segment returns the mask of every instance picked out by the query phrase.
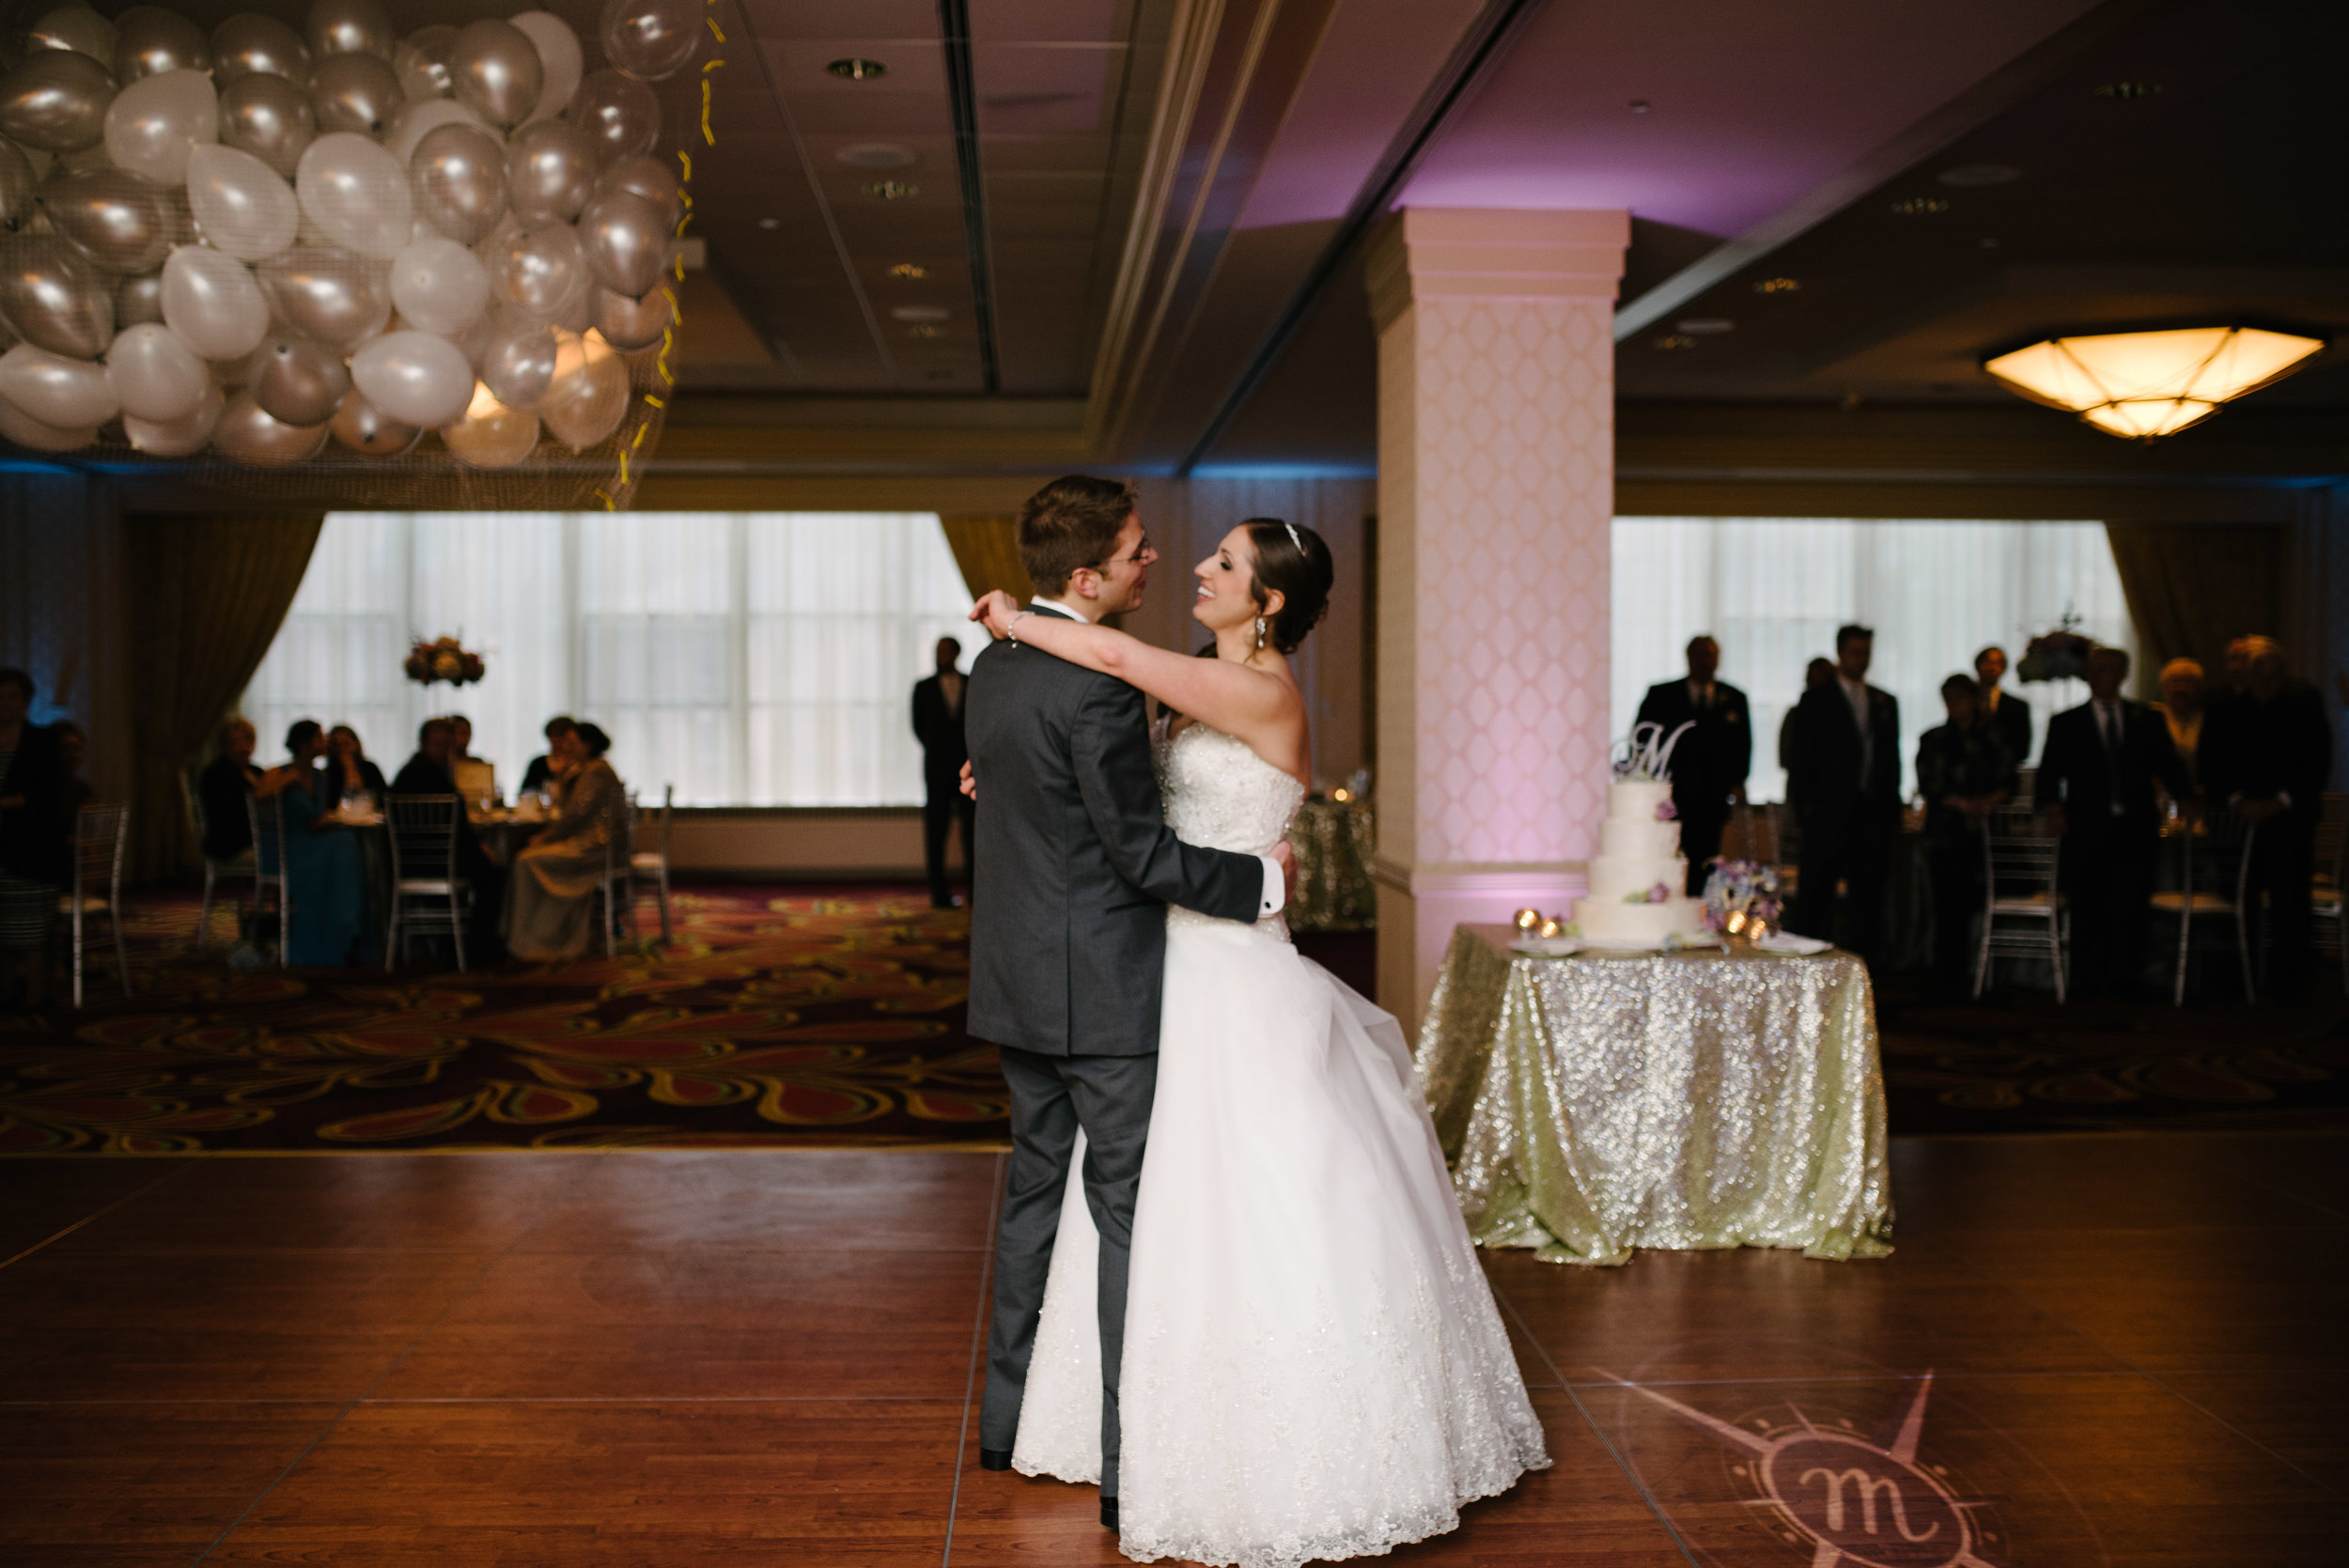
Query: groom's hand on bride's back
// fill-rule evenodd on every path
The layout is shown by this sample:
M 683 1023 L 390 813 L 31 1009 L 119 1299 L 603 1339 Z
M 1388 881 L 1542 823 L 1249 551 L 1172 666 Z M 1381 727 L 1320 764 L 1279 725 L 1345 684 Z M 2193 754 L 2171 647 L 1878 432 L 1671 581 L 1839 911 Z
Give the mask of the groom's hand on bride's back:
M 1282 868 L 1284 890 L 1284 903 L 1291 904 L 1295 902 L 1298 872 L 1290 842 L 1283 840 L 1276 844 L 1270 852 L 1271 857 Z
M 971 762 L 967 760 L 961 765 L 959 775 L 959 790 L 965 796 L 975 800 L 977 791 L 974 775 Z

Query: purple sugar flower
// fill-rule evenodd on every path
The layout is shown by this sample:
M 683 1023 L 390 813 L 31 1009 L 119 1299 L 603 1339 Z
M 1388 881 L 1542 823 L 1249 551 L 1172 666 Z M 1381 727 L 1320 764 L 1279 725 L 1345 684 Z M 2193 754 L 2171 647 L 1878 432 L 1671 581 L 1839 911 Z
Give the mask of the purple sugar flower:
M 1676 806 L 1668 799 L 1658 802 L 1656 808 L 1655 818 L 1658 821 L 1672 821 L 1677 818 Z
M 1659 904 L 1669 901 L 1672 896 L 1672 891 L 1666 883 L 1659 881 L 1651 887 L 1648 893 L 1647 901 L 1651 904 Z

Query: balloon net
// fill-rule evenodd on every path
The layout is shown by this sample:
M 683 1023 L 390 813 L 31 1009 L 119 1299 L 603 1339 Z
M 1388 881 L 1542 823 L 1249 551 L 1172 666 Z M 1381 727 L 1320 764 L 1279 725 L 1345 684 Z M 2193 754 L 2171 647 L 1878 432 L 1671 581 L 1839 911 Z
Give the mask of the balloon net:
M 715 141 L 708 112 L 722 31 L 703 0 L 557 0 L 509 19 L 417 26 L 397 0 L 318 0 L 226 16 L 21 0 L 0 10 L 0 444 L 131 479 L 177 482 L 283 504 L 376 508 L 614 510 L 628 507 L 661 434 L 675 373 L 692 152 Z

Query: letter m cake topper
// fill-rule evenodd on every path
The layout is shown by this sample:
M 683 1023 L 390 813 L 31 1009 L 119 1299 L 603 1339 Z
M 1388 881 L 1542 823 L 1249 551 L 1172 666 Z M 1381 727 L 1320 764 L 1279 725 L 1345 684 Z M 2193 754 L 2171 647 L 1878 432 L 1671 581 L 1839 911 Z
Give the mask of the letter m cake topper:
M 1653 722 L 1637 724 L 1628 737 L 1614 742 L 1612 770 L 1616 780 L 1624 782 L 1663 782 L 1670 778 L 1670 758 L 1680 737 L 1695 725 L 1691 720 L 1672 730 L 1668 737 L 1660 724 Z

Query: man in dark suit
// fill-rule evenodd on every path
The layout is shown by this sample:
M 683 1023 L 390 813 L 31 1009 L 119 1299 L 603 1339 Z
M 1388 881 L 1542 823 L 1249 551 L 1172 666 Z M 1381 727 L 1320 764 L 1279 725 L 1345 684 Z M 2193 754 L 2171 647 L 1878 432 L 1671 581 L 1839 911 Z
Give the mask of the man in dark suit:
M 1798 696 L 1797 703 L 1786 710 L 1780 727 L 1778 745 L 1779 767 L 1787 775 L 1784 789 L 1786 804 L 1799 814 L 1800 807 L 1795 789 L 1795 768 L 1797 721 L 1800 701 Z M 1834 679 L 1836 669 L 1835 661 L 1823 657 L 1813 657 L 1805 667 L 1804 693 L 1827 685 Z
M 2035 801 L 2062 840 L 2060 878 L 2072 913 L 2073 965 L 2078 995 L 2128 998 L 2140 985 L 2145 929 L 2158 849 L 2159 817 L 2153 784 L 2158 778 L 2177 799 L 2187 800 L 2190 786 L 2160 714 L 2119 695 L 2130 665 L 2125 651 L 2099 646 L 2090 651 L 2084 673 L 2092 699 L 2051 719 L 2035 785 Z
M 1650 687 L 1638 712 L 1638 722 L 1658 724 L 1669 738 L 1686 722 L 1694 726 L 1680 736 L 1671 754 L 1670 768 L 1673 803 L 1681 825 L 1680 843 L 1689 865 L 1687 891 L 1693 895 L 1702 892 L 1711 860 L 1717 856 L 1732 804 L 1743 804 L 1751 754 L 1751 723 L 1747 697 L 1740 690 L 1717 680 L 1720 648 L 1712 637 L 1701 634 L 1687 645 L 1688 677 Z
M 253 847 L 248 800 L 263 771 L 251 762 L 257 744 L 257 731 L 249 722 L 241 717 L 228 720 L 220 730 L 218 753 L 200 772 L 196 792 L 203 813 L 202 854 L 210 862 L 233 861 Z
M 1076 1133 L 1087 1134 L 1084 1189 L 1100 1238 L 1098 1314 L 1103 1380 L 1102 1523 L 1115 1529 L 1119 1445 L 1117 1391 L 1132 1218 L 1155 1085 L 1167 904 L 1225 919 L 1256 920 L 1285 903 L 1285 845 L 1267 858 L 1186 846 L 1163 821 L 1141 692 L 1121 682 L 1007 640 L 983 650 L 971 675 L 964 713 L 972 773 L 981 791 L 976 835 L 990 876 L 973 890 L 968 1032 L 998 1046 L 1010 1094 L 1012 1150 L 998 1230 L 986 1391 L 981 1411 L 981 1466 L 1008 1470 Z M 1143 531 L 1130 486 L 1074 475 L 1049 484 L 1023 505 L 1017 536 L 1022 564 L 1038 593 L 1029 610 L 1091 622 L 1139 607 L 1155 553 Z
M 1807 691 L 1797 710 L 1789 794 L 1797 802 L 1802 837 L 1797 894 L 1788 925 L 1800 933 L 1835 939 L 1838 883 L 1848 896 L 1845 944 L 1864 957 L 1875 953 L 1882 933 L 1890 847 L 1901 814 L 1899 717 L 1896 698 L 1864 680 L 1872 660 L 1874 632 L 1865 627 L 1846 625 L 1836 633 L 1836 670 L 1831 679 Z
M 2243 693 L 2213 708 L 2205 722 L 2200 751 L 2202 782 L 2214 808 L 2224 801 L 2254 826 L 2247 894 L 2257 952 L 2259 924 L 2267 924 L 2274 946 L 2268 989 L 2281 1001 L 2302 1001 L 2309 985 L 2312 932 L 2311 890 L 2314 835 L 2332 763 L 2332 735 L 2316 688 L 2287 677 L 2284 650 L 2273 638 L 2249 637 Z
M 966 681 L 958 667 L 961 646 L 954 638 L 941 638 L 933 650 L 937 673 L 915 684 L 912 696 L 912 728 L 924 751 L 925 805 L 925 854 L 933 908 L 943 908 L 954 906 L 946 877 L 946 849 L 949 826 L 959 822 L 966 882 L 974 881 L 973 802 L 959 792 L 960 770 L 967 758 L 963 714 Z
M 460 803 L 456 825 L 456 864 L 458 873 L 470 883 L 474 896 L 467 925 L 468 957 L 487 962 L 503 955 L 506 948 L 501 931 L 506 875 L 481 844 Z M 427 720 L 419 728 L 418 752 L 404 764 L 391 784 L 392 795 L 457 795 L 453 773 L 456 736 L 452 722 L 444 717 Z
M 1981 698 L 1978 721 L 1989 724 L 1999 737 L 2011 761 L 2017 768 L 2029 764 L 2032 737 L 2031 712 L 2028 701 L 2003 691 L 1999 684 L 2008 669 L 2008 660 L 2003 648 L 1994 644 L 1982 649 L 1975 660 L 1975 678 Z

